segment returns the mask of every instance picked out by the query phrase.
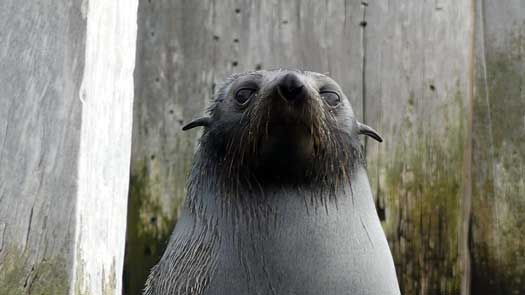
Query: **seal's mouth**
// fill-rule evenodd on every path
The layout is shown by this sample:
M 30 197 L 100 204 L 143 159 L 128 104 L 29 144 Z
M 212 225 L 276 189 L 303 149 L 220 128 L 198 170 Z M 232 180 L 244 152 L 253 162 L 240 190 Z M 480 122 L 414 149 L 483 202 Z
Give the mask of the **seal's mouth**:
M 252 113 L 249 115 L 250 121 L 248 128 L 253 136 L 251 139 L 257 153 L 251 155 L 259 164 L 272 163 L 278 171 L 285 170 L 304 169 L 306 164 L 311 164 L 327 142 L 328 126 L 323 120 L 327 119 L 321 103 L 305 85 L 295 80 L 294 76 L 287 75 L 283 78 L 284 82 L 278 84 L 254 106 Z M 289 86 L 282 86 L 283 83 Z
M 287 146 L 291 150 L 287 153 L 291 153 L 295 151 L 300 154 L 307 155 L 313 153 L 312 146 L 313 148 L 313 137 L 310 128 L 305 122 L 299 121 L 291 121 L 283 121 L 270 122 L 268 133 L 263 136 L 261 144 L 264 146 Z
M 280 96 L 268 98 L 268 102 L 257 110 L 258 115 L 252 117 L 250 129 L 257 131 L 251 133 L 258 138 L 254 138 L 257 142 L 263 152 L 259 157 L 264 157 L 270 154 L 269 151 L 274 148 L 278 150 L 279 153 L 284 154 L 288 157 L 300 157 L 304 160 L 310 159 L 313 155 L 315 151 L 314 146 L 321 144 L 318 139 L 321 127 L 320 117 L 322 117 L 321 110 L 313 106 L 311 102 L 306 101 L 309 98 L 296 98 L 306 100 L 302 103 L 293 103 L 283 102 Z
M 275 176 L 280 179 L 304 179 L 306 171 L 310 171 L 322 157 L 322 151 L 327 151 L 332 143 L 328 137 L 328 126 L 323 121 L 323 110 L 312 101 L 308 101 L 309 97 L 305 96 L 302 103 L 295 102 L 291 103 L 282 100 L 280 96 L 269 97 L 265 106 L 260 106 L 257 116 L 252 116 L 253 121 L 250 129 L 254 130 L 251 140 L 256 152 L 248 156 L 251 160 L 246 161 L 260 176 L 267 177 Z

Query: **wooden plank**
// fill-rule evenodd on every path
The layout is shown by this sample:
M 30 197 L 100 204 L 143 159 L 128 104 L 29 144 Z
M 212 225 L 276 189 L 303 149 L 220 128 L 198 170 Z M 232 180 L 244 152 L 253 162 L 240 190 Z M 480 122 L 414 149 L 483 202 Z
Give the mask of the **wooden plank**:
M 66 294 L 70 286 L 73 260 L 73 243 L 75 228 L 75 204 L 77 159 L 79 155 L 81 106 L 77 96 L 83 72 L 85 29 L 85 18 L 82 14 L 79 2 L 67 7 L 58 1 L 51 5 L 43 6 L 27 2 L 3 1 L 0 16 L 2 31 L 0 89 L 0 154 L 0 222 L 3 226 L 3 244 L 0 254 L 0 294 L 44 293 L 55 294 Z
M 177 217 L 179 208 L 185 193 L 185 180 L 191 164 L 191 160 L 197 138 L 197 133 L 181 133 L 181 126 L 196 114 L 200 113 L 211 94 L 213 75 L 212 49 L 214 44 L 213 35 L 209 30 L 210 25 L 209 8 L 211 1 L 140 1 L 138 14 L 137 59 L 135 77 L 135 94 L 130 193 L 128 205 L 127 242 L 124 272 L 124 289 L 127 294 L 140 294 L 150 269 L 162 254 Z
M 525 3 L 519 0 L 507 1 L 503 4 L 490 1 L 477 0 L 476 5 L 476 65 L 473 128 L 473 153 L 472 158 L 473 168 L 471 244 L 472 264 L 472 294 L 521 294 L 525 293 L 525 215 L 525 184 L 523 175 L 525 171 L 525 79 L 524 71 L 525 67 Z
M 370 1 L 367 10 L 367 20 L 366 115 L 368 123 L 380 130 L 386 140 L 381 144 L 372 143 L 368 148 L 369 172 L 380 215 L 384 215 L 384 227 L 393 252 L 401 288 L 404 294 L 459 294 L 462 271 L 459 248 L 463 237 L 460 233 L 464 192 L 464 169 L 468 111 L 470 104 L 470 74 L 472 23 L 472 7 L 469 1 L 444 1 Z
M 0 66 L 3 70 L 0 76 L 0 294 L 120 294 L 120 274 L 124 251 L 125 215 L 130 147 L 134 56 L 136 25 L 136 1 L 121 1 L 109 3 L 102 1 L 56 1 L 52 3 L 21 2 L 7 0 L 0 5 Z
M 136 18 L 138 1 L 107 1 L 89 1 L 87 25 L 84 74 L 79 94 L 82 100 L 81 137 L 80 148 L 76 213 L 75 262 L 73 284 L 75 294 L 122 294 L 122 276 L 125 246 L 126 224 L 131 146 L 131 137 L 134 89 L 133 78 L 137 27 Z

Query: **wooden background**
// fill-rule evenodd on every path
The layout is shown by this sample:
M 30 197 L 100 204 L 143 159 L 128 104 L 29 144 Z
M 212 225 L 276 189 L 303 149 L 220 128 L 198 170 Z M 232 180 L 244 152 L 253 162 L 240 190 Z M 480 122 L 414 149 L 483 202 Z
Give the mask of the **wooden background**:
M 341 83 L 359 118 L 380 131 L 386 142 L 366 142 L 369 174 L 379 213 L 392 250 L 403 294 L 525 294 L 525 2 L 521 0 L 263 0 L 119 0 L 25 1 L 5 0 L 0 2 L 0 294 L 123 294 L 139 294 L 150 268 L 156 263 L 164 249 L 184 198 L 186 179 L 199 133 L 180 131 L 182 124 L 201 114 L 211 98 L 214 85 L 232 73 L 249 70 L 288 67 L 327 73 Z
M 160 258 L 177 217 L 184 195 L 185 181 L 198 136 L 197 132 L 180 132 L 181 124 L 202 113 L 211 98 L 214 85 L 231 73 L 248 70 L 287 67 L 326 72 L 340 83 L 353 104 L 359 118 L 379 130 L 385 138 L 385 143 L 367 142 L 369 171 L 378 209 L 393 253 L 403 294 L 523 294 L 525 290 L 525 102 L 524 92 L 525 6 L 523 1 L 455 0 L 314 1 L 183 1 L 147 0 L 139 3 L 139 27 L 135 76 L 135 102 L 128 228 L 124 281 L 127 294 L 134 294 L 141 288 L 149 269 Z

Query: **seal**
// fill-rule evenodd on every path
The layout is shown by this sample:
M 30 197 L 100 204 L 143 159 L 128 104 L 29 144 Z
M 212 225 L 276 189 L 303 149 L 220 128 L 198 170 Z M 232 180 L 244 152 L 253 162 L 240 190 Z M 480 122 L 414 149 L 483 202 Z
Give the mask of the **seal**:
M 366 170 L 366 166 L 359 134 L 367 135 L 381 142 L 382 138 L 374 129 L 356 120 L 350 102 L 337 83 L 328 76 L 312 72 L 293 70 L 262 70 L 232 75 L 218 88 L 206 117 L 195 119 L 184 126 L 183 131 L 198 127 L 204 127 L 189 178 L 184 208 L 160 262 L 153 268 L 147 281 L 144 295 L 177 294 L 217 295 L 222 294 L 400 294 L 392 256 L 375 208 Z

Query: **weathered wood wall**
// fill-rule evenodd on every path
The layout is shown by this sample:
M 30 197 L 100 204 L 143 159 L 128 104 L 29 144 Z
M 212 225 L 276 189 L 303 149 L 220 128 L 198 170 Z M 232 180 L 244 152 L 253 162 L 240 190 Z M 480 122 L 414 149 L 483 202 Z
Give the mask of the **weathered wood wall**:
M 478 0 L 476 10 L 476 43 L 473 108 L 472 149 L 472 217 L 470 244 L 472 263 L 472 294 L 525 294 L 525 1 L 517 0 L 500 2 L 487 0 Z
M 124 252 L 129 161 L 130 154 L 133 89 L 133 77 L 136 37 L 137 1 L 16 1 L 7 0 L 0 3 L 0 143 L 0 294 L 121 294 L 121 276 Z
M 182 123 L 202 113 L 212 94 L 213 87 L 230 73 L 261 68 L 292 67 L 328 73 L 340 83 L 351 100 L 358 117 L 378 129 L 386 139 L 383 144 L 367 142 L 370 177 L 377 200 L 376 204 L 394 255 L 399 278 L 404 294 L 504 294 L 525 292 L 524 250 L 525 236 L 522 222 L 525 218 L 524 184 L 525 100 L 523 96 L 524 66 L 523 56 L 525 21 L 524 1 L 514 0 L 497 3 L 486 0 L 455 1 L 451 0 L 417 0 L 363 1 L 359 0 L 295 1 L 164 1 L 140 1 L 131 179 L 125 277 L 127 294 L 136 294 L 142 286 L 150 267 L 160 258 L 177 217 L 177 211 L 184 197 L 185 182 L 198 133 L 179 131 Z

